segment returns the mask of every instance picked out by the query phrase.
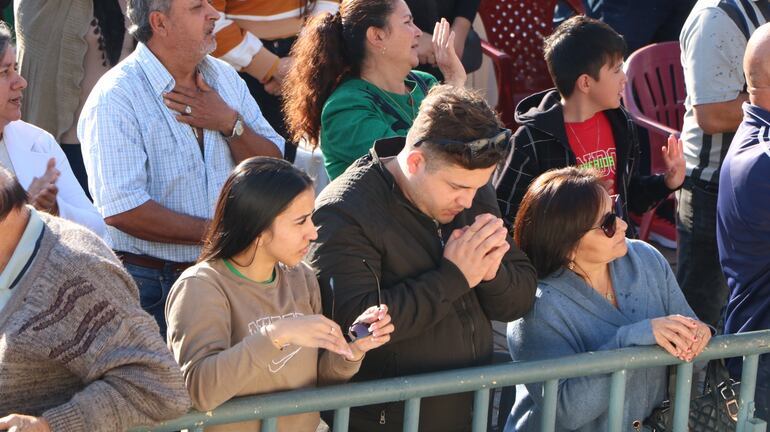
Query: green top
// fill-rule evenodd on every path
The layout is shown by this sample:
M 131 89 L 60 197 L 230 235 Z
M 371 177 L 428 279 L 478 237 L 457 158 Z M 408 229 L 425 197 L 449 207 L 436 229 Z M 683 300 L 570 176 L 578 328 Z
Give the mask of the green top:
M 423 88 L 428 89 L 437 84 L 437 80 L 430 74 L 419 71 L 413 71 L 404 81 L 410 90 L 409 94 L 401 95 L 382 90 L 366 81 L 358 78 L 351 78 L 340 84 L 325 103 L 322 111 L 320 142 L 325 161 L 325 166 L 331 180 L 342 174 L 356 159 L 365 155 L 377 139 L 406 135 L 416 116 L 420 105 L 426 94 Z M 422 86 L 415 80 L 420 79 Z
M 269 284 L 275 280 L 276 272 L 274 268 L 271 276 L 268 280 L 262 281 L 255 281 L 242 274 L 238 269 L 234 267 L 230 261 L 226 259 L 222 259 L 227 268 L 234 274 L 239 277 L 249 281 L 254 282 L 261 284 Z

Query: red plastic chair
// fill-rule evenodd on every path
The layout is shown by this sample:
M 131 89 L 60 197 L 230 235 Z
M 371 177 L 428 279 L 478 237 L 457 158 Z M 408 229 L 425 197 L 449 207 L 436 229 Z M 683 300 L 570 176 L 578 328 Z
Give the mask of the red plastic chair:
M 482 51 L 492 59 L 496 74 L 499 95 L 497 109 L 504 123 L 511 128 L 515 128 L 514 113 L 516 104 L 525 97 L 538 91 L 553 87 L 543 56 L 543 39 L 552 33 L 554 9 L 558 0 L 480 0 L 479 15 L 485 27 L 488 41 L 482 41 Z M 581 0 L 568 0 L 569 5 L 579 13 L 584 12 Z
M 679 42 L 666 42 L 646 46 L 633 53 L 626 61 L 626 71 L 628 82 L 624 90 L 624 103 L 634 122 L 649 131 L 651 173 L 661 173 L 665 171 L 660 149 L 666 144 L 668 135 L 673 134 L 678 137 L 682 129 L 683 119 L 685 111 L 684 104 L 686 93 L 680 57 Z M 654 213 L 653 209 L 642 215 L 639 232 L 639 238 L 648 241 L 651 223 Z

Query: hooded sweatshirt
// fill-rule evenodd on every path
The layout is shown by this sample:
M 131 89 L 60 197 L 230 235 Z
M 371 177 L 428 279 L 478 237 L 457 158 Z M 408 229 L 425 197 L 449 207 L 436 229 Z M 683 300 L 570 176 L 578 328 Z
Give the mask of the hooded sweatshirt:
M 513 148 L 504 164 L 494 173 L 493 180 L 503 217 L 507 224 L 512 225 L 522 199 L 530 183 L 541 174 L 551 169 L 577 165 L 576 157 L 569 144 L 566 131 L 561 97 L 557 90 L 551 89 L 530 96 L 521 101 L 516 108 L 515 119 L 520 126 L 511 139 Z M 629 210 L 635 213 L 644 213 L 658 204 L 672 192 L 665 184 L 663 175 L 640 176 L 638 168 L 639 146 L 635 124 L 622 107 L 604 111 L 612 130 L 617 156 L 616 183 L 623 205 L 623 218 L 627 220 L 627 214 Z

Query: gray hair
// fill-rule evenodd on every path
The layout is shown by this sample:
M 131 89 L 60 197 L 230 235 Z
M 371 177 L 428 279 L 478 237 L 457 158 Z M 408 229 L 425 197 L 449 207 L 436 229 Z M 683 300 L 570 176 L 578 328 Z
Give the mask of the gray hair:
M 136 40 L 142 43 L 147 43 L 152 36 L 152 30 L 149 18 L 151 12 L 157 11 L 165 14 L 169 11 L 172 0 L 128 0 L 127 10 L 127 14 L 130 20 L 131 24 L 129 28 L 129 34 L 133 36 Z
M 13 37 L 12 32 L 10 28 L 4 21 L 0 21 L 0 56 L 4 56 L 6 51 L 8 47 L 13 46 Z

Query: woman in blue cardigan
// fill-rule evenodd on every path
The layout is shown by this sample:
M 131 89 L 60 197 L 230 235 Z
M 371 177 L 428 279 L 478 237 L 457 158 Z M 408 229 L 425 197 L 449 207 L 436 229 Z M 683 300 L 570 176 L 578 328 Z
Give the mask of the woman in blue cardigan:
M 586 352 L 656 344 L 680 359 L 690 361 L 703 351 L 711 336 L 711 328 L 698 320 L 682 294 L 669 265 L 662 255 L 646 243 L 625 238 L 626 222 L 616 216 L 616 198 L 609 196 L 599 176 L 593 171 L 570 167 L 545 173 L 530 186 L 519 209 L 514 226 L 514 239 L 531 260 L 540 278 L 535 305 L 528 315 L 508 325 L 508 344 L 513 359 L 519 361 L 548 359 Z M 558 387 L 556 426 L 557 431 L 607 431 L 610 375 L 599 375 L 561 380 Z M 667 374 L 665 367 L 629 370 L 627 376 L 623 431 L 635 431 L 645 417 L 666 398 Z M 540 430 L 543 400 L 541 383 L 517 385 L 517 397 L 505 428 L 506 432 Z

